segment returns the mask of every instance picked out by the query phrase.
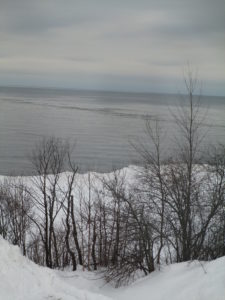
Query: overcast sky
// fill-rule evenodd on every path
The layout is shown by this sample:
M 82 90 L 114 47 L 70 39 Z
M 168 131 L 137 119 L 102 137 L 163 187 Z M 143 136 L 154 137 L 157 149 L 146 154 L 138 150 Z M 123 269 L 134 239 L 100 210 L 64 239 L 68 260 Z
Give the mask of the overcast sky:
M 225 0 L 219 0 L 96 0 L 84 0 L 80 1 L 72 0 L 0 0 L 0 85 L 15 86 L 40 86 L 109 90 L 164 92 L 176 92 L 182 90 L 182 71 L 188 60 L 198 72 L 204 94 L 225 95 Z

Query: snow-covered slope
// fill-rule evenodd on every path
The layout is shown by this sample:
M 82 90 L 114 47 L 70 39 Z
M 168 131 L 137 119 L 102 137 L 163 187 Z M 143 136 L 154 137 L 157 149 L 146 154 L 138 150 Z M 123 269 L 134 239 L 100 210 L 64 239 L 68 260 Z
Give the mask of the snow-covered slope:
M 148 276 L 138 280 L 130 286 L 123 287 L 116 289 L 109 285 L 104 284 L 101 278 L 97 279 L 96 275 L 90 273 L 77 271 L 75 277 L 70 273 L 61 273 L 67 282 L 77 287 L 82 289 L 86 287 L 91 291 L 99 294 L 103 294 L 110 297 L 115 300 L 225 300 L 225 257 L 223 257 L 210 262 L 201 262 L 195 261 L 191 262 L 174 264 L 169 266 L 162 267 L 160 271 L 156 271 Z
M 49 269 L 38 266 L 21 255 L 19 248 L 8 244 L 0 235 L 0 300 L 45 300 L 43 299 L 53 300 L 109 300 L 108 297 L 92 293 L 86 290 L 78 289 L 74 286 L 67 283 L 60 278 L 57 273 Z
M 131 286 L 125 289 L 118 295 L 117 299 L 130 300 L 142 299 L 161 300 L 225 300 L 225 257 L 223 257 L 214 261 L 200 264 L 200 263 L 196 261 L 189 263 L 183 263 L 175 264 L 165 267 L 161 271 L 157 271 L 145 278 L 135 283 Z
M 115 289 L 109 285 L 105 285 L 103 281 L 95 273 L 78 271 L 76 272 L 62 272 L 50 270 L 36 265 L 21 255 L 18 247 L 10 245 L 0 236 L 0 300 L 42 300 L 46 299 L 57 300 L 75 300 L 79 299 L 92 300 L 104 300 L 108 299 L 121 300 L 211 300 L 225 300 L 225 257 L 223 257 L 211 262 L 200 263 L 196 261 L 189 263 L 181 263 L 168 266 L 162 267 L 160 271 L 156 271 L 144 278 L 137 281 L 133 284 L 129 286 Z

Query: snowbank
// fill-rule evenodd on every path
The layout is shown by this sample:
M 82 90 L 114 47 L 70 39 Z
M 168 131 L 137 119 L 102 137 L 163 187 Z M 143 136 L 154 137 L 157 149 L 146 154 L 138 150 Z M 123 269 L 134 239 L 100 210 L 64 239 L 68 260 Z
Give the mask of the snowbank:
M 108 297 L 92 293 L 86 290 L 78 289 L 74 286 L 67 283 L 60 278 L 55 271 L 38 266 L 21 255 L 19 248 L 11 245 L 0 236 L 0 300 L 45 300 L 43 299 L 59 300 L 109 300 Z
M 225 256 L 214 261 L 201 263 L 201 264 L 197 261 L 189 263 L 181 263 L 168 266 L 159 271 L 154 272 L 146 278 L 140 280 L 129 287 L 121 289 L 116 299 L 121 300 L 135 300 L 139 299 L 164 300 L 225 300 Z
M 201 262 L 196 261 L 184 263 L 173 264 L 169 266 L 162 267 L 160 271 L 156 271 L 148 276 L 138 280 L 130 286 L 123 287 L 116 289 L 109 285 L 104 284 L 103 280 L 99 277 L 92 273 L 77 271 L 75 276 L 68 272 L 61 272 L 61 276 L 70 284 L 82 289 L 84 288 L 88 289 L 92 292 L 99 294 L 103 294 L 110 297 L 115 300 L 196 300 L 225 300 L 225 257 L 223 257 L 210 262 Z
M 96 273 L 78 271 L 76 272 L 60 272 L 37 266 L 26 258 L 22 256 L 18 247 L 11 245 L 0 237 L 0 300 L 42 300 L 46 299 L 57 300 L 105 300 L 109 299 L 120 300 L 140 300 L 144 299 L 157 300 L 225 300 L 225 256 L 214 261 L 202 263 L 196 261 L 189 263 L 181 263 L 163 267 L 160 271 L 156 271 L 144 278 L 137 281 L 130 286 L 116 289 L 109 285 L 105 285 L 103 279 L 100 279 Z

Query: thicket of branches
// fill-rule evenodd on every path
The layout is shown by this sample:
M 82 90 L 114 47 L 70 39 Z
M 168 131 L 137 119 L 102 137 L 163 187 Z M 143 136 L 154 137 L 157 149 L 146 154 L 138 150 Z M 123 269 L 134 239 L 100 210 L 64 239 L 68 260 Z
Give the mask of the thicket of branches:
M 176 147 L 171 155 L 165 156 L 167 150 L 163 142 L 163 132 L 159 122 L 148 120 L 146 126 L 150 147 L 143 143 L 133 143 L 142 160 L 142 165 L 132 175 L 118 170 L 107 176 L 85 175 L 82 181 L 77 168 L 70 158 L 70 145 L 56 138 L 44 139 L 34 149 L 31 158 L 36 175 L 29 180 L 16 179 L 3 182 L 0 189 L 0 234 L 12 243 L 20 246 L 24 254 L 37 263 L 52 268 L 63 268 L 69 266 L 76 270 L 78 265 L 89 270 L 104 270 L 106 280 L 112 280 L 118 285 L 128 282 L 131 278 L 140 272 L 147 275 L 163 263 L 182 262 L 196 259 L 209 260 L 225 255 L 225 147 L 221 145 L 214 146 L 202 160 L 201 143 L 203 139 L 202 120 L 198 99 L 193 96 L 197 85 L 196 79 L 190 71 L 185 81 L 187 92 L 186 104 L 182 106 L 174 116 L 179 135 L 175 141 Z M 61 173 L 66 169 L 67 173 Z

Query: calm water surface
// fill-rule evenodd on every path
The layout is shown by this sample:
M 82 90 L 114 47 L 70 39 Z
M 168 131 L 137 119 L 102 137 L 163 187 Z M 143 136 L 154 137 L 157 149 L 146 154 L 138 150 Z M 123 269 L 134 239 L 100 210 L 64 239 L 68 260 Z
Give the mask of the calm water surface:
M 79 91 L 24 88 L 0 88 L 0 174 L 32 174 L 31 164 L 27 158 L 35 143 L 45 136 L 53 136 L 69 139 L 73 144 L 75 140 L 76 145 L 73 157 L 82 171 L 91 170 L 105 172 L 117 168 L 126 166 L 132 163 L 136 163 L 138 159 L 137 155 L 130 145 L 130 142 L 138 138 L 146 142 L 145 127 L 145 121 L 148 114 L 152 119 L 159 118 L 162 122 L 162 126 L 166 132 L 163 139 L 165 148 L 173 149 L 175 143 L 174 138 L 176 130 L 171 113 L 177 110 L 176 106 L 179 102 L 186 103 L 183 97 L 175 95 L 145 94 L 108 92 Z M 225 142 L 225 97 L 207 97 L 203 96 L 201 101 L 203 110 L 209 110 L 203 124 L 208 131 L 205 139 L 205 143 Z

